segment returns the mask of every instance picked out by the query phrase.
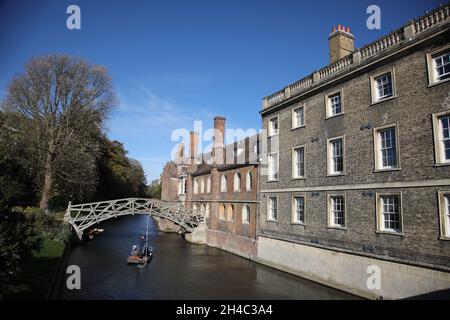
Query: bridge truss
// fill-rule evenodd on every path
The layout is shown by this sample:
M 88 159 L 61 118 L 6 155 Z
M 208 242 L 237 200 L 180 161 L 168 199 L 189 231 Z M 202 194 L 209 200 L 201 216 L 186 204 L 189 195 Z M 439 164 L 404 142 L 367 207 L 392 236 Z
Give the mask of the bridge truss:
M 73 227 L 80 239 L 81 239 L 84 231 L 94 225 L 109 219 L 127 215 L 142 214 L 146 214 L 169 220 L 180 226 L 180 230 L 186 233 L 190 233 L 197 227 L 204 222 L 204 212 L 200 210 L 189 209 L 182 206 L 177 202 L 167 202 L 153 199 L 139 198 L 127 198 L 114 200 L 73 205 L 69 202 L 64 219 L 67 222 Z

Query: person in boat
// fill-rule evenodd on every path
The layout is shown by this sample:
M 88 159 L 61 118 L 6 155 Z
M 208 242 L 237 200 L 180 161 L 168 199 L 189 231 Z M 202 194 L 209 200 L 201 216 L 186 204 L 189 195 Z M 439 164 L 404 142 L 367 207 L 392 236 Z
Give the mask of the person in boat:
M 131 256 L 136 257 L 140 257 L 140 254 L 139 249 L 137 245 L 133 245 L 131 253 Z
M 143 249 L 142 256 L 145 257 L 146 257 L 150 256 L 151 252 L 151 251 L 146 245 Z

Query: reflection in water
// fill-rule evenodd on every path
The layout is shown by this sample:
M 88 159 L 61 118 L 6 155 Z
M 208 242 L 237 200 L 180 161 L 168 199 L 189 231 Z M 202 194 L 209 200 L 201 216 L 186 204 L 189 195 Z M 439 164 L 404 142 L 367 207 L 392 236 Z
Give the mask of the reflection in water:
M 149 244 L 154 249 L 154 258 L 147 267 L 127 266 L 126 259 L 133 244 L 137 244 L 139 235 L 145 234 L 146 216 L 135 216 L 121 218 L 104 222 L 101 227 L 105 229 L 105 233 L 94 240 L 73 248 L 68 263 L 79 265 L 81 269 L 81 290 L 69 290 L 64 287 L 61 291 L 61 299 L 347 299 L 355 297 L 344 293 L 247 260 L 215 248 L 189 244 L 181 236 L 159 232 L 152 220 L 150 224 Z

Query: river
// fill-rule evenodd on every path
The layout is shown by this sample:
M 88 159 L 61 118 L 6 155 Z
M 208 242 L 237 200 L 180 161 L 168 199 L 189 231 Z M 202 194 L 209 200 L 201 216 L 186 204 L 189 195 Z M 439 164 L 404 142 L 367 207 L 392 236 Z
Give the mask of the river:
M 69 256 L 68 264 L 80 266 L 81 273 L 81 290 L 67 290 L 64 280 L 60 293 L 60 299 L 217 299 L 352 299 L 356 297 L 265 266 L 217 249 L 201 245 L 193 245 L 188 243 L 179 235 L 160 232 L 150 218 L 149 241 L 154 251 L 154 257 L 149 265 L 144 268 L 126 265 L 126 259 L 132 245 L 137 243 L 139 235 L 145 234 L 147 216 L 136 215 L 123 217 L 103 222 L 100 227 L 105 229 L 104 234 L 92 240 L 73 247 Z

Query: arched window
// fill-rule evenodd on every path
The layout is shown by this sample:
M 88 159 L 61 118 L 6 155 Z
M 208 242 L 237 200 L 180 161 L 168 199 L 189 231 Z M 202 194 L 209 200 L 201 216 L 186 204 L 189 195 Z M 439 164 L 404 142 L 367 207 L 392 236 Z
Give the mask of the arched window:
M 200 186 L 200 193 L 204 193 L 205 189 L 204 179 L 201 179 Z
M 225 174 L 223 174 L 221 178 L 221 192 L 227 192 L 227 179 Z
M 240 191 L 241 181 L 241 176 L 239 172 L 236 172 L 234 176 L 234 192 L 238 192 Z
M 211 192 L 211 177 L 209 176 L 207 180 L 206 188 L 206 192 L 209 193 Z
M 248 224 L 250 221 L 250 207 L 248 205 L 244 205 L 242 208 L 242 223 L 244 223 Z
M 227 220 L 230 221 L 234 221 L 234 206 L 231 204 L 229 204 L 227 208 Z
M 197 206 L 194 202 L 192 209 L 194 211 L 198 210 L 197 209 Z
M 222 203 L 219 207 L 219 218 L 220 220 L 224 220 L 226 219 L 225 214 L 225 205 L 223 204 Z
M 209 204 L 206 204 L 205 207 L 205 217 L 208 218 L 209 218 Z
M 200 211 L 201 209 L 201 214 L 204 215 L 206 215 L 206 209 L 205 204 L 201 204 Z
M 198 188 L 199 188 L 198 184 L 198 180 L 196 179 L 194 179 L 194 194 L 197 194 L 198 192 Z
M 252 187 L 252 175 L 251 171 L 248 171 L 246 177 L 246 191 L 251 191 Z

